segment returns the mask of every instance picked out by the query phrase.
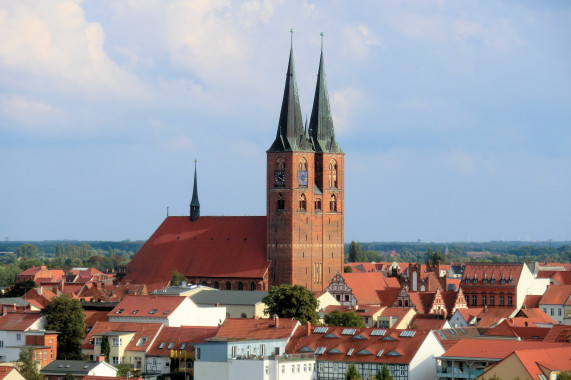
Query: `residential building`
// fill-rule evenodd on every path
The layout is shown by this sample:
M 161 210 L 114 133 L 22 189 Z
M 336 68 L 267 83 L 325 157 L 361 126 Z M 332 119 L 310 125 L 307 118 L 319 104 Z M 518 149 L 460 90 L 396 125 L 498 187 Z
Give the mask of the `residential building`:
M 528 349 L 544 349 L 556 347 L 564 347 L 570 344 L 530 341 L 511 340 L 505 339 L 463 339 L 459 341 L 451 347 L 443 354 L 437 357 L 437 379 L 475 379 L 481 376 L 489 365 L 496 363 L 508 356 L 514 351 Z
M 226 317 L 231 318 L 251 318 L 256 317 L 263 318 L 268 316 L 264 311 L 266 305 L 261 301 L 269 293 L 265 291 L 244 291 L 224 290 L 206 291 L 207 290 L 194 293 L 188 297 L 199 307 L 226 307 Z
M 191 300 L 187 297 L 173 296 L 166 297 L 149 295 L 147 296 L 126 296 L 108 315 L 108 321 L 114 322 L 153 323 L 159 323 L 173 327 L 184 325 L 197 326 L 217 326 L 225 320 L 226 316 L 226 307 L 199 307 Z
M 407 329 L 410 325 L 414 317 L 417 313 L 415 309 L 411 308 L 403 308 L 387 307 L 382 310 L 381 314 L 377 318 L 377 322 L 376 327 L 382 328 L 403 329 Z
M 103 361 L 97 362 L 73 360 L 55 360 L 41 369 L 40 372 L 45 380 L 62 380 L 69 372 L 74 376 L 76 380 L 83 380 L 87 376 L 97 376 L 112 377 L 116 378 L 117 368 Z
M 40 266 L 38 267 L 31 267 L 18 274 L 15 282 L 28 281 L 33 281 L 37 284 L 54 282 L 60 281 L 65 275 L 64 270 L 57 269 L 51 270 L 47 269 L 47 266 Z
M 464 309 L 457 309 L 453 314 L 450 319 L 450 324 L 452 328 L 461 327 L 465 327 L 472 326 L 477 324 L 477 317 L 483 310 L 483 308 L 466 308 Z
M 395 380 L 409 379 L 420 380 L 433 380 L 436 375 L 436 368 L 434 358 L 444 353 L 444 349 L 433 332 L 428 330 L 405 330 L 387 329 L 331 327 L 323 326 L 313 327 L 307 326 L 298 330 L 291 339 L 287 347 L 287 354 L 310 354 L 315 355 L 316 379 L 343 379 L 349 364 L 354 364 L 364 379 L 376 374 L 386 364 Z
M 37 332 L 44 329 L 45 323 L 45 318 L 39 312 L 21 311 L 14 311 L 6 314 L 0 318 L 0 361 L 17 361 L 21 348 L 26 345 L 26 335 L 33 332 Z
M 487 369 L 478 379 L 489 379 L 493 378 L 508 379 L 529 379 L 538 380 L 555 379 L 558 374 L 562 372 L 571 372 L 571 346 L 554 348 L 540 349 L 517 350 Z
M 58 332 L 41 330 L 42 331 L 27 331 L 25 339 L 25 346 L 33 349 L 34 360 L 36 360 L 41 368 L 57 359 L 57 344 Z
M 13 366 L 2 366 L 4 365 L 0 366 L 0 380 L 26 380 L 22 374 Z
M 559 324 L 571 324 L 571 310 L 568 311 L 569 315 L 566 314 L 566 308 L 571 305 L 571 285 L 550 285 L 540 300 L 538 305 L 543 311 L 545 313 Z
M 388 287 L 382 272 L 354 272 L 352 273 L 337 273 L 332 279 L 326 289 L 342 306 L 348 306 L 353 308 L 359 305 L 375 305 L 380 306 L 381 302 L 376 290 L 383 290 Z

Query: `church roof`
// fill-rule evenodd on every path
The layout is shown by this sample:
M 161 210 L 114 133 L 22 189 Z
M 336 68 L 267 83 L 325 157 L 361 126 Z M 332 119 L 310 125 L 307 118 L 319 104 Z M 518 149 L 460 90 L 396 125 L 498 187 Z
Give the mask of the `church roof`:
M 175 269 L 192 281 L 192 277 L 229 278 L 262 278 L 268 269 L 269 263 L 266 259 L 266 216 L 223 217 L 203 216 L 192 222 L 186 216 L 172 216 L 166 218 L 155 232 L 137 253 L 128 266 L 126 280 L 138 284 L 146 284 L 149 291 L 164 288 L 168 283 Z

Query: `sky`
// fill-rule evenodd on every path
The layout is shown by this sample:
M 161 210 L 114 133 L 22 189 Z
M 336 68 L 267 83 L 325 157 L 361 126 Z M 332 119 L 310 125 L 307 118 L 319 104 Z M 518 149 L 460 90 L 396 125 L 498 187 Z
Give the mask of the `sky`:
M 321 31 L 330 99 L 337 141 L 345 153 L 345 241 L 411 241 L 570 240 L 571 233 L 571 3 L 567 1 L 346 1 L 60 0 L 56 2 L 1 0 L 0 11 L 0 240 L 147 240 L 168 214 L 188 216 L 195 158 L 197 163 L 201 215 L 265 215 L 266 152 L 276 136 L 293 27 L 293 46 L 302 113 L 310 116 L 319 60 Z

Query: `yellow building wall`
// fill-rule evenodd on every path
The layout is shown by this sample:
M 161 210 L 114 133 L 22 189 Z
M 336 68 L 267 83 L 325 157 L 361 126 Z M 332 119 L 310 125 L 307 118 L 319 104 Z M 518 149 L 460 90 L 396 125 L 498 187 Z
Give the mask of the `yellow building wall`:
M 532 379 L 527 371 L 515 354 L 511 354 L 500 362 L 492 366 L 477 379 L 481 380 L 493 378 L 494 374 L 498 378 L 502 380 L 510 380 L 518 378 L 522 380 Z

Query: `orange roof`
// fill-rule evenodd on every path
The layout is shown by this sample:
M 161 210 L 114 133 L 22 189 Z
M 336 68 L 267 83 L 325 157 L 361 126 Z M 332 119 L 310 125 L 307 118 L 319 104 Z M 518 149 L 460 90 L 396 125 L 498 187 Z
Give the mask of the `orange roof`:
M 247 340 L 251 339 L 255 340 L 270 339 L 285 339 L 289 338 L 299 325 L 298 321 L 292 319 L 278 318 L 278 326 L 276 327 L 273 319 L 257 319 L 235 318 L 227 318 L 224 322 L 220 329 L 212 340 Z
M 120 322 L 96 322 L 85 338 L 82 344 L 82 349 L 93 349 L 93 339 L 95 335 L 100 335 L 104 333 L 117 332 L 132 332 L 135 334 L 126 347 L 126 350 L 137 351 L 146 351 L 152 341 L 152 340 L 163 326 L 161 323 L 142 323 Z M 147 338 L 142 341 L 141 338 Z
M 42 316 L 40 312 L 24 311 L 13 311 L 9 312 L 0 318 L 0 330 L 11 331 L 25 331 L 38 321 Z
M 85 325 L 86 329 L 91 329 L 97 321 L 108 321 L 108 311 L 102 310 L 84 310 L 85 320 Z
M 206 340 L 216 335 L 216 334 L 220 327 L 163 327 L 151 346 L 146 352 L 146 356 L 170 356 L 170 350 L 177 350 L 191 352 L 195 350 L 193 344 L 202 343 Z
M 524 326 L 519 326 L 511 324 L 509 320 L 505 320 L 501 322 L 501 323 L 485 332 L 484 335 L 491 336 L 499 336 L 516 337 L 524 339 L 539 339 L 543 340 L 549 331 L 549 328 L 544 328 L 536 327 L 532 324 Z
M 0 380 L 5 378 L 8 374 L 12 372 L 16 368 L 13 366 L 0 366 Z
M 400 282 L 399 282 L 397 277 L 385 277 L 386 286 L 389 287 L 396 288 L 400 289 L 401 287 Z
M 459 309 L 457 310 L 466 322 L 468 323 L 480 314 L 483 310 L 483 308 L 470 308 L 466 309 Z
M 477 327 L 490 327 L 496 324 L 503 319 L 508 318 L 515 312 L 516 308 L 492 308 L 484 309 L 477 315 L 478 320 Z
M 371 262 L 372 263 L 366 262 L 356 262 L 354 263 L 348 263 L 347 265 L 351 266 L 354 270 L 361 272 L 375 272 L 379 271 L 379 266 L 377 263 Z
M 532 349 L 543 349 L 555 347 L 571 346 L 569 343 L 556 343 L 540 341 L 525 341 L 498 339 L 462 339 L 443 354 L 442 357 L 451 358 L 470 358 L 493 359 L 503 359 L 515 350 Z
M 405 316 L 410 312 L 411 308 L 399 308 L 387 307 L 381 312 L 380 316 L 388 316 L 395 317 L 399 320 Z M 411 309 L 415 312 L 416 313 L 415 309 Z
M 525 305 L 526 310 L 527 309 L 534 308 L 537 308 L 542 295 L 526 295 L 523 302 L 522 306 L 522 310 L 523 310 Z
M 145 295 L 138 296 L 126 296 L 112 311 L 108 313 L 108 317 L 134 317 L 157 318 L 166 318 L 187 299 L 187 297 L 179 296 L 167 296 Z
M 392 363 L 410 363 L 427 336 L 433 332 L 426 330 L 408 330 L 365 328 L 356 329 L 341 327 L 315 327 L 309 335 L 304 327 L 297 330 L 285 349 L 288 354 L 316 352 L 316 360 L 332 361 Z
M 269 267 L 266 251 L 266 216 L 220 217 L 202 216 L 192 223 L 187 216 L 173 216 L 166 218 L 155 232 L 140 249 L 128 265 L 126 280 L 139 284 L 146 284 L 149 292 L 167 286 L 174 269 L 188 277 L 253 278 L 263 278 Z
M 466 263 L 461 283 L 461 287 L 467 287 L 475 285 L 482 286 L 484 279 L 488 279 L 486 285 L 490 286 L 513 287 L 517 285 L 522 271 L 525 264 L 517 263 L 502 264 L 494 263 Z M 477 278 L 477 284 L 472 284 L 475 277 Z M 469 284 L 465 282 L 466 278 L 470 279 Z M 501 280 L 503 278 L 506 280 L 503 284 Z M 514 281 L 509 282 L 510 278 Z M 491 280 L 495 280 L 493 284 Z
M 540 305 L 564 305 L 571 297 L 571 285 L 550 285 L 539 302 Z
M 545 336 L 544 341 L 555 342 L 571 342 L 571 326 L 563 325 L 555 325 L 550 329 L 549 333 Z
M 423 317 L 418 318 L 420 314 L 417 314 L 411 324 L 412 327 L 417 330 L 437 330 L 443 328 L 443 327 L 447 321 L 446 319 L 433 319 L 421 318 Z
M 544 367 L 551 371 L 557 370 L 562 372 L 571 370 L 571 347 L 564 347 L 543 349 L 521 350 L 516 350 L 514 353 L 519 359 L 526 369 L 532 379 L 539 379 L 538 375 L 543 373 L 540 367 Z
M 571 285 L 571 271 L 567 270 L 565 271 L 560 271 L 555 273 L 551 278 L 556 284 L 563 285 Z
M 344 280 L 345 284 L 350 288 L 354 297 L 356 298 L 359 305 L 379 305 L 381 303 L 377 294 L 377 290 L 385 289 L 387 285 L 383 274 L 379 272 L 367 272 L 365 273 L 359 272 L 353 273 L 344 273 L 340 275 Z

